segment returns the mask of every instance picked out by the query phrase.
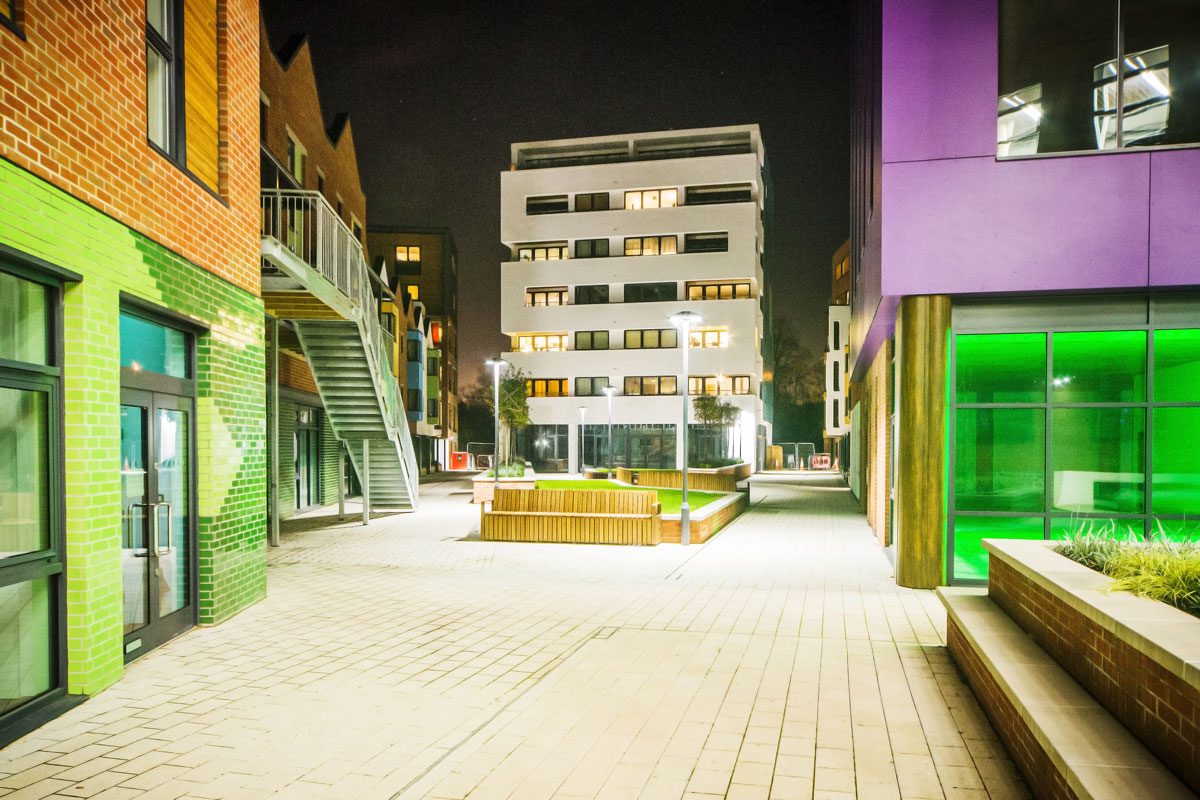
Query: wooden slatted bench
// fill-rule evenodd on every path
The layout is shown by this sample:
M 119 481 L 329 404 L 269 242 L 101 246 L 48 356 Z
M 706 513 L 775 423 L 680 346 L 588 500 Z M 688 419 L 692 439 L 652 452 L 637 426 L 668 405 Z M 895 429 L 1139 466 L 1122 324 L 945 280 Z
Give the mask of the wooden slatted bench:
M 939 588 L 938 594 L 947 611 L 947 645 L 1008 750 L 1032 786 L 1036 796 L 1047 798 L 1077 798 L 1193 800 L 1197 797 L 1182 782 L 1045 651 L 987 595 L 987 589 Z
M 481 538 L 490 541 L 509 541 L 641 545 L 658 545 L 662 539 L 661 507 L 654 492 L 614 490 L 537 489 L 533 490 L 505 489 L 500 488 L 493 503 L 481 507 Z

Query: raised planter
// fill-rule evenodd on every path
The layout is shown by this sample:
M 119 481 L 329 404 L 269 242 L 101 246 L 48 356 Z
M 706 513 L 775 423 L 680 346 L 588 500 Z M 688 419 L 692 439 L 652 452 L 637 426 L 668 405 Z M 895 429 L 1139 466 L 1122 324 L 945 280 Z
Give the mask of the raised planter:
M 712 470 L 688 469 L 689 489 L 701 491 L 732 492 L 736 490 L 739 469 L 744 468 L 748 477 L 750 465 L 742 464 Z M 616 470 L 616 479 L 622 482 L 649 488 L 664 488 L 679 489 L 682 485 L 682 472 L 678 470 L 656 469 L 630 469 L 621 467 Z
M 702 543 L 706 541 L 747 510 L 749 506 L 749 492 L 737 492 L 726 497 L 708 504 L 690 515 L 689 530 L 689 539 L 692 544 Z M 681 519 L 679 514 L 662 516 L 662 543 L 681 543 Z
M 661 540 L 661 507 L 654 493 L 617 490 L 542 489 L 533 491 L 513 491 L 503 487 L 497 493 L 496 502 L 481 506 L 481 538 L 490 541 L 638 545 L 657 545 Z
M 1113 579 L 1053 552 L 1054 542 L 1019 540 L 985 540 L 990 574 L 988 589 L 938 589 L 947 610 L 947 646 L 1037 797 L 1195 798 L 1200 781 L 1200 620 L 1161 602 L 1109 590 Z
M 1121 592 L 1108 592 L 1112 579 L 1051 550 L 1052 543 L 1013 540 L 986 540 L 983 545 L 989 553 L 989 597 L 1059 664 L 1194 791 L 1200 793 L 1200 620 L 1167 604 Z
M 495 478 L 481 474 L 472 478 L 473 486 L 473 498 L 472 502 L 478 504 L 492 502 Z M 520 477 L 499 477 L 499 487 L 506 489 L 535 489 L 536 475 L 530 466 L 526 465 L 524 476 Z

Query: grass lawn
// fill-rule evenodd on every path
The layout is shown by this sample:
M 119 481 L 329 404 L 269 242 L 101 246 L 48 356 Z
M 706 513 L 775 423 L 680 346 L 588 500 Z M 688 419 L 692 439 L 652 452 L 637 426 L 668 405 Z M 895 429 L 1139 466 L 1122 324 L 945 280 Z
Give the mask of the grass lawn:
M 625 485 L 603 480 L 537 480 L 536 489 L 610 490 L 655 491 L 662 506 L 662 514 L 680 514 L 682 492 L 676 489 L 646 488 Z M 725 496 L 726 493 L 689 490 L 689 507 L 694 511 Z

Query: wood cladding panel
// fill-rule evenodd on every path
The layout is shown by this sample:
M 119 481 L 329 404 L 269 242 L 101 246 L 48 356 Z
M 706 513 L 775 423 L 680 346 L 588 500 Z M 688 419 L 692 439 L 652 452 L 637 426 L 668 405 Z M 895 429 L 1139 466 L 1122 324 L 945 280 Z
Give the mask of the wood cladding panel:
M 219 190 L 219 128 L 217 24 L 216 0 L 184 0 L 184 76 L 186 159 L 188 169 L 214 191 Z
M 943 295 L 911 296 L 902 298 L 898 325 L 900 388 L 899 438 L 896 490 L 896 511 L 899 530 L 896 565 L 897 582 L 905 587 L 931 589 L 944 583 L 943 535 L 946 463 L 945 459 L 947 363 L 947 347 L 950 319 L 950 297 Z

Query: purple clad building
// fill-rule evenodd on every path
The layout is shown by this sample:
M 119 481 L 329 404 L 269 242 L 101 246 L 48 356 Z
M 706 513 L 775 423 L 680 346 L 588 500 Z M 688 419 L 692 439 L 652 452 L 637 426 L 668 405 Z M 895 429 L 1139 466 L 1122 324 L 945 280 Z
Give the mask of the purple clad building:
M 1122 536 L 1196 537 L 1200 531 L 1200 214 L 1200 1 L 1176 0 L 866 0 L 856 5 L 853 147 L 851 389 L 854 487 L 882 544 L 895 546 L 897 582 L 910 587 L 981 583 L 988 577 L 982 538 L 1052 539 L 1087 530 Z

